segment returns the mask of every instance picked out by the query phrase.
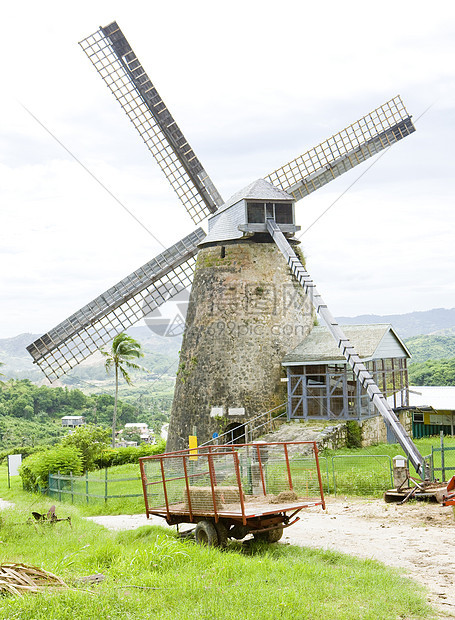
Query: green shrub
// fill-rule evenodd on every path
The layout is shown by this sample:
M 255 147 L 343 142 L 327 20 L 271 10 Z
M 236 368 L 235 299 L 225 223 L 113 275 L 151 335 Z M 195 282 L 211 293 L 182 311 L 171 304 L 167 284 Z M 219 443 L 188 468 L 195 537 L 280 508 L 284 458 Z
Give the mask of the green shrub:
M 350 420 L 346 424 L 347 429 L 346 448 L 358 448 L 362 447 L 362 433 L 361 428 L 357 421 Z
M 90 471 L 96 468 L 95 461 L 101 454 L 103 450 L 109 444 L 110 436 L 110 431 L 102 427 L 98 427 L 93 425 L 84 425 L 79 427 L 70 434 L 66 435 L 59 444 L 64 447 L 69 447 L 76 448 L 80 453 L 82 457 L 82 465 L 83 471 Z
M 102 450 L 101 454 L 95 459 L 95 465 L 100 469 L 117 465 L 123 465 L 129 463 L 137 464 L 140 457 L 164 453 L 165 447 L 165 441 L 161 440 L 157 444 L 151 445 L 143 443 L 138 447 L 113 448 Z
M 82 457 L 79 451 L 72 447 L 58 447 L 43 451 L 37 452 L 29 456 L 23 461 L 19 472 L 22 479 L 23 485 L 26 490 L 36 490 L 47 487 L 49 474 L 59 472 L 63 474 L 73 474 L 76 476 L 83 474 Z

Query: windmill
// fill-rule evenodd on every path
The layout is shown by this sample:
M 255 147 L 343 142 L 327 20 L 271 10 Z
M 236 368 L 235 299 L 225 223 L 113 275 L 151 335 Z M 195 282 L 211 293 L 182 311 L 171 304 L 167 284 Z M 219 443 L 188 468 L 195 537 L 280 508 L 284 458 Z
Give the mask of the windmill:
M 237 425 L 259 412 L 271 409 L 283 400 L 280 385 L 280 362 L 284 354 L 309 333 L 314 321 L 313 304 L 320 315 L 339 330 L 333 317 L 329 315 L 304 267 L 295 236 L 295 203 L 332 180 L 415 131 L 399 95 L 327 140 L 224 201 L 175 121 L 117 24 L 113 22 L 80 42 L 82 48 L 130 119 L 196 225 L 208 218 L 208 234 L 200 227 L 132 273 L 27 347 L 29 352 L 51 382 L 65 373 L 110 341 L 115 335 L 155 312 L 165 302 L 193 284 L 186 323 L 169 432 L 168 449 L 184 447 L 195 426 L 203 440 L 231 421 Z M 366 389 L 375 382 L 366 374 L 347 339 L 338 331 L 334 335 L 358 371 L 359 380 Z M 384 414 L 399 437 L 403 434 L 395 414 L 385 406 Z

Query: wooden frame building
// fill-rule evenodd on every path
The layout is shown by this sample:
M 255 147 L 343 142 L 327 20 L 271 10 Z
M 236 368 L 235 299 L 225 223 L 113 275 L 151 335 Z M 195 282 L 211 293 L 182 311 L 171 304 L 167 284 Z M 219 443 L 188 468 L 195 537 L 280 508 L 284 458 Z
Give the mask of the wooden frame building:
M 367 394 L 357 382 L 352 371 L 326 327 L 316 326 L 310 333 L 294 350 L 285 356 L 282 363 L 287 372 L 288 398 L 288 419 L 321 419 L 360 420 L 378 415 Z M 389 400 L 392 407 L 397 407 L 409 402 L 407 360 L 411 357 L 408 349 L 390 325 L 382 324 L 371 325 L 347 325 L 342 327 L 367 368 L 373 375 L 377 384 Z

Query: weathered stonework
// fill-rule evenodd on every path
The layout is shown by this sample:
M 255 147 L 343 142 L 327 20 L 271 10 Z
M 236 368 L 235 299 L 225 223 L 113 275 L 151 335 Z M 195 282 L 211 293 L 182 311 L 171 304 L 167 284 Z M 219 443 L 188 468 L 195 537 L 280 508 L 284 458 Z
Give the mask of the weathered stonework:
M 387 428 L 384 420 L 381 415 L 364 420 L 361 424 L 362 428 L 362 446 L 368 446 L 380 443 L 387 443 Z M 409 412 L 400 412 L 398 416 L 400 422 L 411 438 L 412 436 L 412 414 Z
M 167 451 L 188 447 L 188 437 L 196 429 L 199 443 L 209 440 L 214 432 L 223 433 L 229 424 L 242 423 L 285 402 L 286 398 L 286 384 L 279 382 L 284 373 L 280 365 L 284 354 L 291 350 L 309 333 L 314 321 L 312 305 L 300 286 L 291 275 L 288 266 L 274 243 L 259 243 L 250 241 L 203 248 L 198 255 L 186 322 L 170 422 Z M 245 408 L 244 415 L 229 415 L 229 409 Z M 212 407 L 223 410 L 212 411 Z
M 379 414 L 374 417 L 363 420 L 360 424 L 361 428 L 361 443 L 362 447 L 372 446 L 381 443 L 387 443 L 387 428 L 384 419 Z M 346 422 L 332 427 L 327 427 L 322 431 L 321 436 L 317 439 L 319 450 L 326 449 L 335 450 L 345 447 L 348 435 Z M 401 423 L 409 435 L 412 436 L 412 414 L 409 412 L 400 412 L 398 417 Z

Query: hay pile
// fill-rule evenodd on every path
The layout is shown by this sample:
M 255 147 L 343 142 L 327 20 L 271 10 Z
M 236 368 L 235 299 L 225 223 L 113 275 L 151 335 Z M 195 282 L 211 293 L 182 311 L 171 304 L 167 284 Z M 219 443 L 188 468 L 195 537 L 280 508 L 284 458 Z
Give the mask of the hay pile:
M 220 494 L 221 500 L 224 504 L 240 503 L 240 494 L 238 486 L 224 486 L 222 487 L 215 487 L 215 492 Z M 245 499 L 244 493 L 242 498 Z
M 289 490 L 285 490 L 287 491 L 282 491 L 276 496 L 271 496 L 270 501 L 270 503 L 277 504 L 279 503 L 294 502 L 298 500 L 298 496 L 296 492 Z
M 213 499 L 211 487 L 205 487 L 189 486 L 189 493 L 192 510 L 201 511 L 209 511 L 213 510 Z M 227 487 L 214 487 L 214 493 L 216 505 L 216 509 L 220 510 L 224 508 L 226 504 L 239 503 L 240 501 L 240 495 L 238 487 L 233 486 L 231 487 L 225 486 Z M 185 509 L 189 509 L 187 489 L 185 489 L 183 499 Z
M 60 589 L 68 589 L 68 586 L 59 577 L 40 568 L 19 563 L 7 563 L 0 565 L 0 593 L 5 594 L 21 595 L 27 593 L 38 593 L 49 587 Z

